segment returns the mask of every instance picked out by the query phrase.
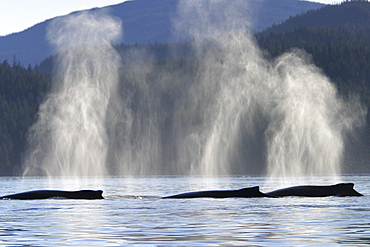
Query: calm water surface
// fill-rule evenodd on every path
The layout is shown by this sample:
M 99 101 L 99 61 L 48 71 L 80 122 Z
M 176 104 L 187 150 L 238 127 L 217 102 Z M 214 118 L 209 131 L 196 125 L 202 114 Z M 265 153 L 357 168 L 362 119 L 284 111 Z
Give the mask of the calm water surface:
M 264 177 L 229 177 L 210 179 L 172 177 L 150 178 L 110 178 L 70 180 L 60 179 L 2 177 L 0 179 L 1 195 L 39 189 L 63 189 L 68 190 L 91 189 L 103 189 L 106 200 L 70 200 L 56 199 L 23 201 L 13 200 L 0 200 L 0 246 L 131 246 L 135 245 L 152 246 L 308 246 L 362 246 L 370 245 L 370 196 L 358 197 L 296 198 L 239 198 L 217 199 L 160 199 L 161 196 L 202 189 L 236 189 L 259 185 L 262 191 L 267 192 L 276 186 L 271 182 L 266 185 Z M 343 182 L 354 182 L 356 190 L 366 195 L 370 195 L 369 176 L 345 176 Z M 327 184 L 325 178 L 317 178 L 317 184 Z

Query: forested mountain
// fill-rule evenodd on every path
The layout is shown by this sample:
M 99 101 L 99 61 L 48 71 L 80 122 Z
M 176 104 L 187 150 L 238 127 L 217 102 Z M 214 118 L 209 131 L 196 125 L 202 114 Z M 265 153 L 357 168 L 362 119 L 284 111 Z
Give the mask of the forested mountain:
M 370 35 L 368 27 L 370 23 L 370 5 L 368 1 L 360 0 L 354 0 L 350 1 L 346 1 L 336 5 L 328 5 L 322 8 L 316 9 L 311 10 L 306 13 L 301 14 L 290 18 L 286 20 L 282 23 L 278 25 L 274 25 L 264 31 L 265 33 L 274 32 L 284 32 L 295 29 L 300 27 L 313 28 L 319 28 L 324 27 L 328 28 L 351 27 L 362 26 L 365 30 L 367 35 Z
M 27 132 L 30 127 L 36 120 L 39 106 L 50 87 L 50 75 L 45 73 L 41 73 L 31 67 L 25 68 L 16 63 L 10 64 L 6 61 L 0 63 L 0 153 L 0 175 L 10 175 L 20 164 L 22 160 L 22 156 L 27 144 Z
M 366 1 L 351 1 L 336 5 L 330 5 L 317 10 L 312 10 L 307 13 L 290 18 L 280 25 L 276 25 L 257 34 L 258 44 L 275 57 L 292 48 L 300 48 L 304 49 L 311 54 L 316 65 L 324 70 L 326 74 L 336 82 L 340 90 L 344 93 L 348 93 L 349 88 L 354 89 L 362 95 L 364 100 L 369 104 L 370 102 L 370 70 L 368 69 L 370 65 L 370 3 Z
M 369 19 L 363 18 L 362 13 L 368 13 L 369 2 L 351 2 L 331 6 L 327 6 L 321 9 L 293 17 L 280 25 L 284 26 L 289 23 L 290 27 L 283 28 L 278 25 L 256 34 L 256 39 L 261 49 L 265 51 L 265 56 L 272 59 L 291 49 L 300 48 L 309 53 L 313 61 L 334 83 L 343 97 L 355 94 L 359 95 L 363 104 L 370 108 L 370 50 Z M 174 147 L 173 139 L 178 135 L 170 130 L 176 119 L 180 118 L 184 125 L 191 125 L 196 128 L 202 120 L 202 109 L 191 111 L 184 109 L 177 111 L 176 105 L 179 100 L 188 100 L 187 92 L 191 85 L 197 81 L 197 73 L 198 61 L 192 56 L 191 45 L 186 42 L 162 44 L 121 44 L 116 46 L 117 51 L 122 55 L 122 66 L 120 70 L 120 88 L 119 92 L 123 97 L 129 95 L 130 106 L 133 110 L 132 114 L 137 114 L 132 136 L 146 131 L 143 126 L 147 121 L 158 122 L 159 141 L 164 148 L 159 156 L 163 159 L 163 163 L 176 158 L 176 152 L 166 152 L 166 147 Z M 24 68 L 17 62 L 10 64 L 6 61 L 0 64 L 0 175 L 10 174 L 19 169 L 26 146 L 27 131 L 37 118 L 37 110 L 46 93 L 50 91 L 51 77 L 50 73 L 53 66 L 53 57 L 49 57 L 37 66 Z M 354 136 L 347 137 L 346 163 L 354 163 L 343 171 L 348 172 L 369 172 L 370 168 L 368 164 L 370 143 L 370 114 L 368 114 L 366 127 L 357 130 Z M 330 19 L 343 14 L 349 8 L 352 18 L 350 22 L 332 26 Z M 252 152 L 244 155 L 249 155 L 252 163 L 261 164 L 265 161 L 257 154 Z M 311 22 L 310 16 L 321 20 L 320 25 L 302 25 Z M 257 173 L 261 171 L 253 167 L 245 166 L 245 172 Z M 140 68 L 151 70 L 142 77 L 138 78 Z M 135 57 L 138 51 L 145 51 L 146 56 Z M 173 81 L 168 74 L 176 75 L 177 80 Z M 141 80 L 149 83 L 144 85 Z M 170 165 L 167 172 L 171 173 Z
M 173 35 L 173 22 L 177 16 L 177 7 L 180 0 L 136 0 L 132 1 L 127 1 L 116 5 L 88 10 L 94 12 L 102 10 L 110 13 L 113 17 L 117 17 L 122 22 L 123 30 L 123 34 L 122 39 L 117 43 L 121 42 L 128 44 L 170 43 L 177 41 L 184 42 Z M 29 64 L 34 65 L 54 53 L 46 39 L 47 27 L 54 20 L 61 17 L 57 17 L 40 23 L 21 32 L 8 35 L 0 38 L 0 63 L 5 59 L 10 61 L 15 56 L 25 67 Z M 250 11 L 243 13 L 243 18 L 250 23 L 253 30 L 262 30 L 270 26 L 274 23 L 280 22 L 292 15 L 300 14 L 312 9 L 316 9 L 324 6 L 323 4 L 305 1 L 295 0 L 243 0 L 245 3 L 250 5 Z M 74 12 L 69 15 L 75 15 L 81 12 Z

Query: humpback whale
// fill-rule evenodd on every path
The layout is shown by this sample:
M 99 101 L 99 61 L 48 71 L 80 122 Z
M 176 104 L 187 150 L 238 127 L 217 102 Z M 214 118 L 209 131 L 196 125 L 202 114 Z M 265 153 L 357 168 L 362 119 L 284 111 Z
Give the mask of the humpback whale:
M 220 190 L 200 191 L 183 193 L 169 196 L 161 197 L 163 199 L 178 198 L 176 199 L 195 198 L 227 198 L 236 197 L 243 198 L 266 197 L 284 197 L 289 196 L 312 197 L 317 197 L 338 196 L 342 197 L 347 196 L 364 196 L 355 190 L 353 183 L 340 183 L 333 185 L 325 186 L 309 185 L 297 186 L 285 188 L 265 193 L 264 193 L 259 190 L 259 186 L 244 188 L 237 190 Z M 0 197 L 0 199 L 7 199 L 30 200 L 54 198 L 75 199 L 105 199 L 102 195 L 103 191 L 101 190 L 85 190 L 73 191 L 51 190 L 34 190 L 36 191 L 31 191 L 8 195 Z
M 290 187 L 281 189 L 266 193 L 268 195 L 272 197 L 298 196 L 303 197 L 316 197 L 339 196 L 343 197 L 346 196 L 364 196 L 353 189 L 354 185 L 353 183 L 340 183 L 335 185 L 323 186 L 315 186 L 311 185 L 299 186 Z
M 31 191 L 20 193 L 8 195 L 0 197 L 0 199 L 8 199 L 29 200 L 43 199 L 54 198 L 75 199 L 105 199 L 102 195 L 103 191 L 101 190 L 88 190 L 72 191 L 50 190 L 34 190 L 36 191 Z
M 237 190 L 218 190 L 204 191 L 190 192 L 174 195 L 163 197 L 161 198 L 164 199 L 175 198 L 179 199 L 192 198 L 220 198 L 241 197 L 247 198 L 256 197 L 271 197 L 259 191 L 259 186 L 255 186 L 255 187 L 244 188 Z
M 307 185 L 290 187 L 277 190 L 271 192 L 265 193 L 261 193 L 258 186 L 240 189 L 238 190 L 220 190 L 202 191 L 190 192 L 168 196 L 162 198 L 162 199 L 175 198 L 181 199 L 190 198 L 199 198 L 203 197 L 214 198 L 219 198 L 242 197 L 246 198 L 259 197 L 282 197 L 289 196 L 312 197 L 317 197 L 338 196 L 342 197 L 347 196 L 364 196 L 355 190 L 354 189 L 354 183 L 341 183 L 327 186 Z

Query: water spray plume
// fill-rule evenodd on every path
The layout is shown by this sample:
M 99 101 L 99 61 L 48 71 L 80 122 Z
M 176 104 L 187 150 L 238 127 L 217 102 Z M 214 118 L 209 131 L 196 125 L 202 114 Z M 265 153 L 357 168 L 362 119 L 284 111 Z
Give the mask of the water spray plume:
M 24 175 L 75 176 L 98 176 L 107 174 L 106 167 L 106 160 L 108 139 L 105 126 L 108 105 L 113 99 L 118 82 L 118 76 L 119 56 L 110 44 L 120 36 L 121 27 L 119 22 L 105 15 L 96 13 L 90 14 L 86 12 L 81 14 L 56 19 L 49 28 L 48 37 L 51 43 L 55 46 L 58 53 L 53 91 L 40 107 L 38 122 L 32 128 L 30 132 L 30 140 L 31 148 L 25 166 Z
M 266 132 L 268 143 L 268 175 L 272 177 L 280 177 L 290 180 L 294 177 L 298 179 L 307 176 L 331 176 L 335 182 L 340 179 L 342 158 L 344 149 L 344 134 L 364 120 L 365 112 L 358 101 L 345 101 L 339 96 L 336 88 L 318 68 L 314 66 L 306 54 L 301 51 L 293 51 L 279 57 L 274 64 L 275 79 L 272 83 L 274 106 L 269 109 L 270 122 Z
M 238 145 L 241 138 L 251 138 L 256 128 L 263 129 L 264 134 L 259 141 L 265 141 L 265 153 L 260 155 L 266 155 L 267 176 L 289 180 L 294 177 L 329 176 L 336 181 L 340 173 L 344 145 L 343 140 L 344 134 L 357 124 L 364 121 L 365 112 L 358 101 L 345 101 L 339 97 L 336 88 L 312 63 L 303 51 L 293 51 L 285 54 L 273 61 L 265 59 L 252 37 L 241 24 L 243 20 L 239 19 L 239 11 L 243 9 L 240 1 L 207 1 L 201 3 L 197 1 L 181 1 L 182 21 L 178 27 L 192 38 L 200 63 L 198 72 L 199 84 L 194 92 L 199 93 L 192 96 L 198 104 L 206 104 L 205 117 L 203 128 L 195 134 L 200 145 L 193 150 L 202 150 L 198 166 L 194 173 L 215 176 L 230 173 L 234 163 L 240 161 L 234 158 L 247 151 Z M 212 21 L 211 9 L 219 6 L 227 6 L 225 13 L 234 13 L 227 16 L 219 16 L 219 21 Z M 240 169 L 234 168 L 236 173 L 253 164 L 239 163 Z

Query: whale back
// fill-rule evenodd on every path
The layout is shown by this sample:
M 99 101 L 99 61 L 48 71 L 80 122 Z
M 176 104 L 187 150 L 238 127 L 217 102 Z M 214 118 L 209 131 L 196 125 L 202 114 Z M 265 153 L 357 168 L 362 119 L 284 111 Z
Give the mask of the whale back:
M 221 198 L 242 197 L 246 198 L 259 197 L 267 197 L 267 195 L 259 191 L 259 186 L 254 186 L 256 187 L 250 187 L 237 190 L 218 190 L 204 191 L 190 192 L 169 196 L 165 197 L 161 197 L 164 199 L 175 198 L 179 199 L 192 198 Z
M 285 188 L 266 193 L 268 195 L 274 197 L 296 196 L 307 197 L 316 197 L 339 196 L 361 196 L 363 195 L 354 190 L 354 183 L 340 183 L 340 184 L 325 186 L 306 185 L 302 186 L 297 186 Z
M 269 196 L 261 192 L 259 188 L 259 186 L 257 186 L 253 187 L 243 188 L 237 191 L 240 196 L 238 197 L 267 197 Z
M 103 191 L 101 190 L 88 190 L 72 191 L 50 190 L 34 190 L 36 191 L 31 191 L 14 194 L 8 195 L 1 197 L 0 198 L 1 199 L 9 199 L 26 200 L 30 200 L 45 199 L 54 198 L 77 199 L 105 199 L 102 195 Z

